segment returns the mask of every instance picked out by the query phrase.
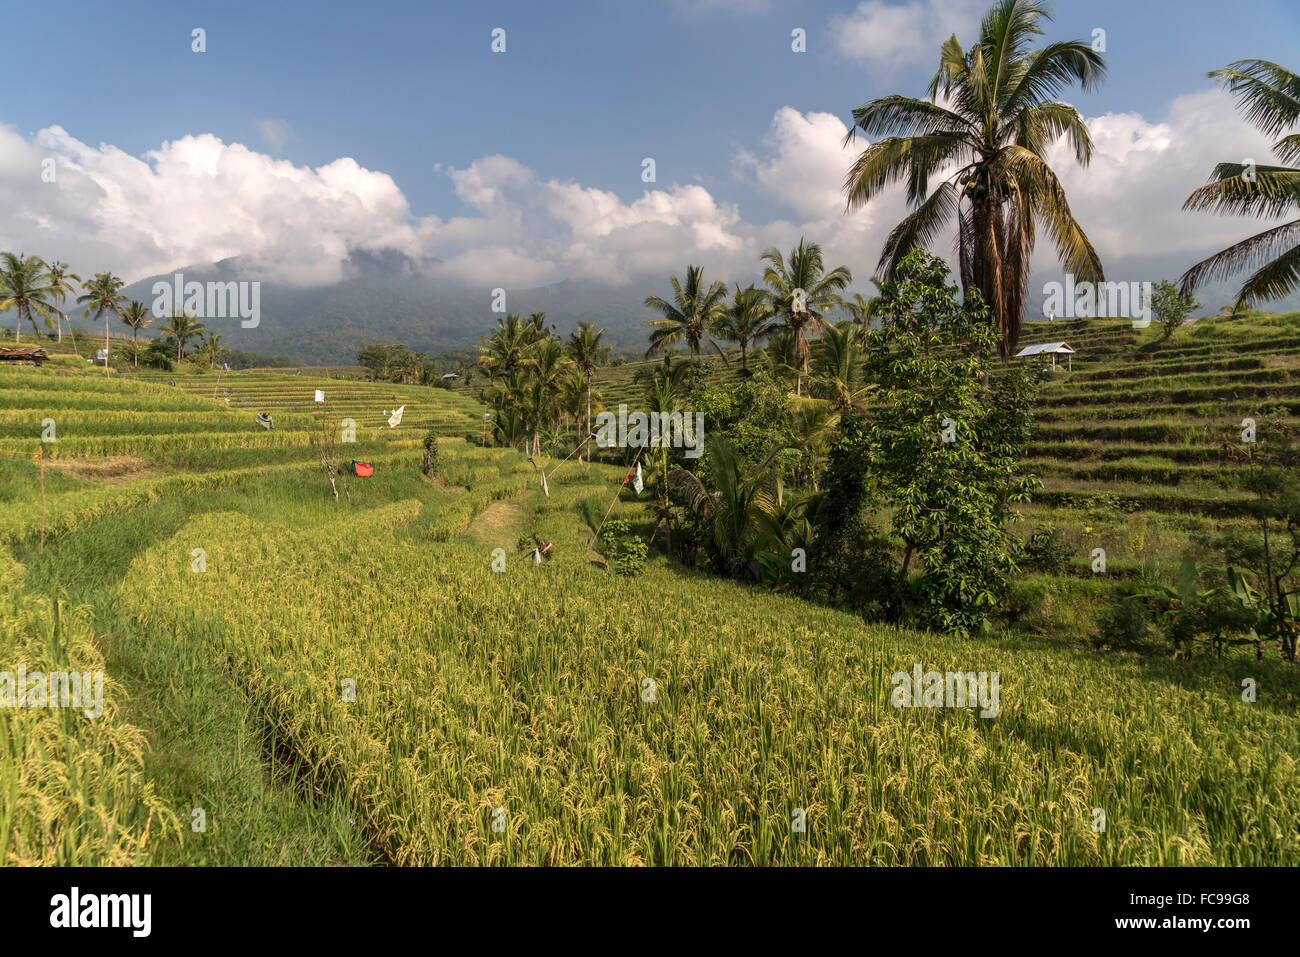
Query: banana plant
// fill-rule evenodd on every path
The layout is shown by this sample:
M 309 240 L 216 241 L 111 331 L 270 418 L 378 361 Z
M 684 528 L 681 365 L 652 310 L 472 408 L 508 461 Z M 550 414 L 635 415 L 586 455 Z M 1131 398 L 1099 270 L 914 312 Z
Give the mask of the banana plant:
M 1185 650 L 1190 657 L 1190 648 L 1201 635 L 1217 653 L 1227 646 L 1255 645 L 1262 657 L 1261 633 L 1268 633 L 1272 626 L 1266 623 L 1271 613 L 1263 596 L 1251 586 L 1243 573 L 1235 567 L 1227 567 L 1227 581 L 1205 589 L 1197 589 L 1198 571 L 1194 560 L 1186 555 L 1180 563 L 1177 585 L 1145 585 L 1138 592 L 1167 600 L 1164 616 L 1170 637 L 1180 657 Z
M 1228 584 L 1237 603 L 1243 608 L 1253 612 L 1257 622 L 1250 632 L 1257 645 L 1266 637 L 1274 637 L 1279 640 L 1288 656 L 1293 657 L 1297 634 L 1300 630 L 1300 595 L 1283 593 L 1276 604 L 1270 602 L 1267 596 L 1251 585 L 1243 571 L 1231 566 L 1227 570 Z

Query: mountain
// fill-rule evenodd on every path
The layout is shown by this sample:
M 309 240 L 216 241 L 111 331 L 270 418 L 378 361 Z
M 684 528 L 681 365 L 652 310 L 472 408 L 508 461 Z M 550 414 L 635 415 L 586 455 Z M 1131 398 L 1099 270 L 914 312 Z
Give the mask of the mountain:
M 429 354 L 470 350 L 494 327 L 500 314 L 492 312 L 492 289 L 484 285 L 467 285 L 445 271 L 448 267 L 435 260 L 418 263 L 396 253 L 352 255 L 341 282 L 308 287 L 263 280 L 260 289 L 260 320 L 256 328 L 243 328 L 237 318 L 202 319 L 229 347 L 266 356 L 281 355 L 315 364 L 351 364 L 362 345 L 398 343 Z M 558 333 L 565 336 L 582 320 L 607 329 L 606 340 L 617 352 L 642 355 L 649 340 L 644 322 L 653 314 L 642 305 L 648 295 L 669 296 L 668 276 L 615 286 L 567 280 L 539 287 L 507 291 L 506 308 L 511 313 L 545 312 Z M 231 282 L 256 278 L 260 271 L 232 259 L 180 268 L 185 280 Z M 1240 280 L 1217 282 L 1198 292 L 1203 314 L 1215 313 L 1222 304 L 1231 302 Z M 1061 279 L 1059 270 L 1047 270 L 1034 275 L 1026 302 L 1026 319 L 1038 319 L 1047 283 Z M 172 283 L 174 273 L 145 278 L 126 287 L 123 293 L 152 307 L 155 282 Z M 1159 277 L 1161 273 L 1148 264 L 1122 264 L 1128 268 L 1107 269 L 1108 277 Z M 77 329 L 102 337 L 104 325 L 77 321 Z M 1269 305 L 1270 309 L 1300 308 L 1300 295 Z M 109 325 L 115 333 L 126 333 L 126 327 L 115 320 Z M 157 323 L 143 335 L 157 335 Z
M 351 363 L 362 344 L 396 342 L 429 354 L 470 349 L 496 325 L 491 288 L 462 284 L 440 273 L 444 265 L 435 261 L 417 265 L 398 255 L 372 256 L 354 255 L 348 264 L 347 277 L 338 283 L 310 288 L 262 280 L 260 288 L 260 319 L 255 328 L 242 328 L 239 318 L 202 318 L 205 325 L 222 336 L 223 345 L 264 355 L 283 355 L 314 363 Z M 507 288 L 506 307 L 512 313 L 544 312 L 558 333 L 565 335 L 583 320 L 608 329 L 606 339 L 617 351 L 642 352 L 647 341 L 644 320 L 651 316 L 642 304 L 647 295 L 667 293 L 667 280 L 616 287 L 566 281 L 517 291 Z M 180 268 L 185 281 L 240 281 L 256 277 L 256 270 L 242 269 L 237 259 Z M 155 282 L 173 283 L 173 272 L 139 280 L 122 290 L 126 296 L 153 306 Z M 79 321 L 77 328 L 102 335 L 102 327 Z M 114 321 L 115 333 L 126 329 Z M 143 334 L 156 335 L 156 325 Z

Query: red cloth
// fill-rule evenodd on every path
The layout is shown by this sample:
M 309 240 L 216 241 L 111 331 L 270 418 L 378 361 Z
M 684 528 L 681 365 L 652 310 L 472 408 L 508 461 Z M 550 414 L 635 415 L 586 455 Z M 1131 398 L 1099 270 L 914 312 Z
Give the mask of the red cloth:
M 364 463 L 353 459 L 354 470 L 357 477 L 369 477 L 373 475 L 374 469 L 373 465 L 368 463 Z

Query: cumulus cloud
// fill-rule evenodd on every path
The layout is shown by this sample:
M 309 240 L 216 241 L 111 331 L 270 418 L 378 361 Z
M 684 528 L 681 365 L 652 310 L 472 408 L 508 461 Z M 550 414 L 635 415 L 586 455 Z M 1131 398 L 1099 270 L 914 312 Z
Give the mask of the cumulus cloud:
M 886 235 L 909 211 L 902 188 L 884 194 L 867 206 L 846 214 L 843 187 L 844 176 L 859 153 L 870 145 L 863 136 L 845 144 L 848 126 L 835 115 L 824 113 L 801 113 L 788 105 L 777 111 L 757 153 L 742 151 L 737 158 L 738 174 L 794 213 L 792 220 L 769 224 L 761 231 L 772 238 L 768 245 L 791 246 L 801 235 L 822 244 L 828 261 L 850 266 L 860 287 L 874 272 Z M 938 252 L 946 251 L 947 245 L 941 245 Z
M 482 156 L 462 168 L 439 165 L 465 210 L 445 217 L 415 215 L 393 178 L 343 157 L 318 168 L 299 166 L 205 134 L 184 137 L 135 158 L 108 144 L 89 146 L 55 125 L 29 138 L 0 126 L 0 247 L 65 260 L 84 274 L 109 268 L 130 281 L 185 266 L 238 257 L 251 278 L 302 284 L 329 283 L 343 278 L 353 252 L 397 253 L 419 265 L 440 259 L 440 274 L 462 282 L 519 288 L 569 279 L 612 285 L 681 272 L 687 263 L 702 263 L 712 278 L 746 282 L 756 278 L 759 254 L 770 245 L 788 249 L 802 234 L 824 245 L 829 262 L 851 266 L 861 288 L 874 269 L 887 233 L 908 211 L 900 188 L 847 215 L 841 190 L 844 173 L 866 140 L 843 143 L 847 127 L 838 116 L 786 106 L 775 111 L 769 127 L 735 157 L 735 176 L 780 206 L 778 218 L 756 222 L 697 183 L 656 185 L 630 198 L 575 182 L 544 178 L 516 157 Z M 1079 168 L 1063 144 L 1049 157 L 1112 279 L 1175 277 L 1192 262 L 1264 226 L 1256 221 L 1181 212 L 1181 203 L 1219 160 L 1268 159 L 1268 141 L 1240 119 L 1226 93 L 1208 90 L 1179 97 L 1159 123 L 1134 114 L 1107 114 L 1087 120 L 1098 150 L 1088 170 Z M 1056 267 L 1049 241 L 1041 236 L 1034 265 L 1047 279 Z M 42 160 L 56 161 L 56 183 L 41 180 Z M 951 237 L 937 241 L 940 253 L 949 252 Z
M 1142 268 L 1165 267 L 1171 278 L 1199 259 L 1268 225 L 1262 221 L 1181 211 L 1188 194 L 1207 181 L 1215 163 L 1253 159 L 1261 163 L 1271 162 L 1270 140 L 1240 118 L 1229 95 L 1220 91 L 1207 90 L 1175 98 L 1164 122 L 1151 122 L 1134 113 L 1109 113 L 1086 121 L 1097 149 L 1088 168 L 1078 167 L 1065 143 L 1058 143 L 1048 156 L 1070 197 L 1071 207 L 1107 265 L 1131 263 Z M 1119 279 L 1148 279 L 1152 276 L 1115 276 Z
M 988 5 L 982 0 L 911 0 L 902 4 L 875 0 L 866 0 L 848 14 L 832 17 L 830 24 L 833 48 L 841 56 L 864 67 L 874 75 L 884 77 L 917 62 L 937 65 L 937 51 L 942 42 L 955 33 L 962 42 L 970 42 L 982 11 Z
M 416 257 L 421 253 L 421 224 L 411 218 L 406 199 L 388 174 L 364 169 L 347 157 L 315 169 L 293 165 L 207 134 L 183 137 L 136 158 L 111 145 L 89 146 L 55 125 L 28 140 L 7 128 L 0 129 L 0 200 L 7 212 L 0 225 L 0 248 L 19 248 L 76 262 L 83 271 L 108 268 L 131 279 L 193 263 L 243 256 L 250 267 L 289 282 L 308 284 L 337 281 L 350 250 L 395 249 Z M 52 159 L 56 173 L 54 183 L 40 180 L 41 161 Z

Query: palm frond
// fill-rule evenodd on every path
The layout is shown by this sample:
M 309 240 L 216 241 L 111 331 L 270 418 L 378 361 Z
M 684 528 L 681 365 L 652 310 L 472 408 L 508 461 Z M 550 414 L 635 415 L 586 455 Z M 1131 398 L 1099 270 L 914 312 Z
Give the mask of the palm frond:
M 1180 289 L 1184 295 L 1190 295 L 1198 287 L 1208 281 L 1223 279 L 1276 257 L 1291 252 L 1300 241 L 1300 220 L 1295 220 L 1269 229 L 1241 241 L 1197 263 L 1184 273 L 1180 281 Z M 1249 297 L 1239 293 L 1239 300 L 1260 298 L 1257 293 Z

